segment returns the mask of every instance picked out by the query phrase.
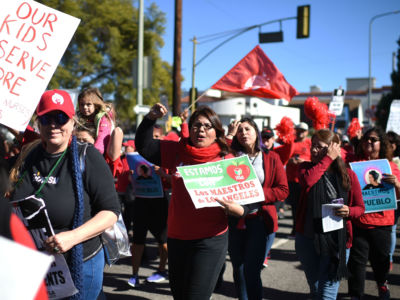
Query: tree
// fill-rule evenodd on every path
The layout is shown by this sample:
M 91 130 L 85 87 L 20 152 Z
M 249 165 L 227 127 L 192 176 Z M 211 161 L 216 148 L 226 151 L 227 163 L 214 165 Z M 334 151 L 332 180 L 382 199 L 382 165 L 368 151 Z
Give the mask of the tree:
M 41 3 L 48 6 L 81 19 L 81 22 L 50 83 L 48 88 L 67 88 L 72 89 L 77 88 L 81 89 L 90 86 L 95 86 L 99 88 L 107 99 L 114 99 L 118 119 L 128 124 L 134 117 L 133 108 L 136 102 L 136 91 L 133 87 L 133 83 L 136 78 L 132 78 L 132 61 L 137 57 L 138 21 L 138 11 L 133 5 L 131 0 L 40 0 Z M 161 60 L 159 52 L 164 43 L 162 38 L 165 28 L 165 14 L 159 10 L 155 4 L 151 4 L 145 11 L 144 30 L 144 55 L 152 57 L 152 87 L 143 91 L 143 103 L 150 105 L 159 101 L 160 96 L 164 94 L 170 99 L 172 94 L 172 69 L 169 64 Z
M 397 70 L 395 69 L 391 74 L 391 79 L 392 83 L 391 92 L 385 95 L 383 95 L 377 106 L 376 116 L 377 120 L 376 125 L 386 130 L 387 121 L 389 116 L 391 103 L 395 99 L 400 99 L 400 38 L 397 42 L 399 48 L 397 54 Z

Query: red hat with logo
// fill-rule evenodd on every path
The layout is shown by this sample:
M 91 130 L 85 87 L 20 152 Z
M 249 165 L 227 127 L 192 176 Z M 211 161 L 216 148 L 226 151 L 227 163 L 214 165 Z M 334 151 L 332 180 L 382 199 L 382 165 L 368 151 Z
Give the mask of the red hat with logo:
M 49 90 L 43 93 L 43 94 L 37 107 L 36 112 L 39 117 L 49 112 L 58 110 L 63 112 L 71 118 L 75 115 L 75 111 L 74 107 L 73 102 L 68 92 L 61 90 L 56 89 L 52 90 Z

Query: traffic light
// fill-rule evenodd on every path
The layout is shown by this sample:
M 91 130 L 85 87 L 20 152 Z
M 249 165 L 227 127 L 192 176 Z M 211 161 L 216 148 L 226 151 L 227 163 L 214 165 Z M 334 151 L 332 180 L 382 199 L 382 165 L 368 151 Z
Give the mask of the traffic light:
M 298 6 L 297 9 L 297 38 L 308 38 L 310 34 L 310 5 L 305 5 L 303 6 Z

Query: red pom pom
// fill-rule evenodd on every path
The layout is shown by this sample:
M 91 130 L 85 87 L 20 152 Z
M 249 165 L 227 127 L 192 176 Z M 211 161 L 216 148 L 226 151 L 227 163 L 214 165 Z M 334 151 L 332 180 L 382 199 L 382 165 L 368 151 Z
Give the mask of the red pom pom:
M 294 142 L 296 134 L 293 121 L 289 118 L 287 117 L 283 117 L 280 122 L 276 125 L 275 129 L 280 140 L 282 140 L 285 144 Z
M 357 134 L 360 130 L 361 132 L 361 126 L 359 122 L 358 118 L 353 118 L 348 128 L 347 133 L 350 139 L 351 139 L 358 135 Z
M 329 111 L 328 107 L 325 103 L 321 103 L 317 97 L 310 97 L 308 98 L 307 98 L 304 104 L 304 110 L 307 117 L 311 119 L 313 123 L 313 127 L 317 130 L 327 128 L 329 128 L 329 124 L 335 117 L 335 115 Z

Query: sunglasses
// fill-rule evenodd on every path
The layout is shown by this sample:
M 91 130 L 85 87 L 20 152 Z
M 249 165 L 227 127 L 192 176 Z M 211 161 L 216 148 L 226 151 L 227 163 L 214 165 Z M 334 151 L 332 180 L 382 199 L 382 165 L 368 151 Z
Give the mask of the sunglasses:
M 316 144 L 312 144 L 311 147 L 311 149 L 314 149 L 318 151 L 329 148 L 327 146 L 323 146 Z
M 60 126 L 64 125 L 68 122 L 70 118 L 65 113 L 61 112 L 60 113 L 54 114 L 46 114 L 38 117 L 39 121 L 43 126 L 47 126 L 51 124 L 53 122 L 58 125 Z
M 381 140 L 378 138 L 372 137 L 368 137 L 367 136 L 366 141 L 370 141 L 371 143 L 375 143 Z

